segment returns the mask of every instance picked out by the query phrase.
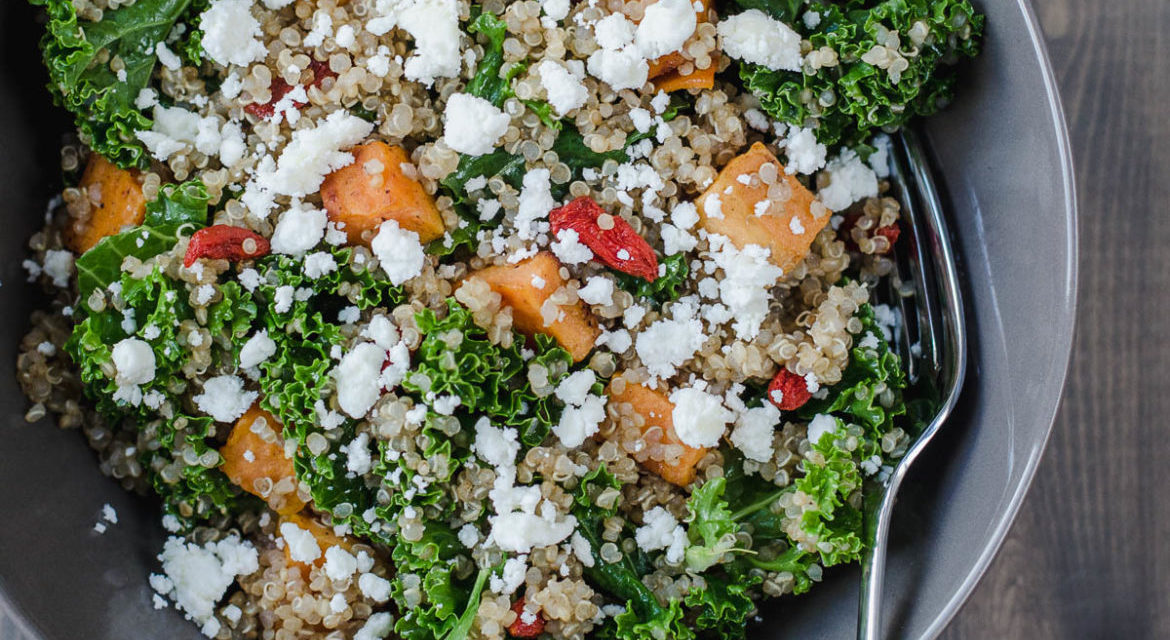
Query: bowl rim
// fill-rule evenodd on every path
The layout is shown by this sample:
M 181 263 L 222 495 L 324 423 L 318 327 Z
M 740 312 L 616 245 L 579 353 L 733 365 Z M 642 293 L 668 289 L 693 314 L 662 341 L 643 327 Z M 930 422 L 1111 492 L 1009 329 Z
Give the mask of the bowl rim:
M 1033 482 L 1041 459 L 1051 436 L 1068 377 L 1077 322 L 1076 318 L 1079 253 L 1078 244 L 1079 218 L 1076 191 L 1076 177 L 1070 139 L 1062 101 L 1046 43 L 1031 0 L 1016 0 L 1035 55 L 1039 62 L 1044 91 L 1055 136 L 1060 164 L 1060 173 L 1067 226 L 1064 295 L 1067 327 L 1060 327 L 1063 338 L 1060 345 L 1065 357 L 1059 368 L 1059 392 L 1050 398 L 1050 405 L 1043 412 L 1047 426 L 1040 441 L 1034 446 L 1024 461 L 1020 477 L 1009 499 L 1007 508 L 1001 511 L 989 540 L 959 586 L 920 637 L 924 639 L 937 638 L 959 612 L 998 554 Z
M 1076 327 L 1078 268 L 1079 261 L 1078 236 L 1079 221 L 1074 163 L 1065 113 L 1048 50 L 1031 0 L 1016 0 L 1035 56 L 1039 62 L 1044 91 L 1059 157 L 1063 198 L 1064 216 L 1068 222 L 1065 243 L 1065 266 L 1064 299 L 1068 305 L 1066 310 L 1067 326 L 1059 333 L 1064 337 L 1060 345 L 1065 357 L 1059 368 L 1060 393 L 1049 398 L 1050 405 L 1043 412 L 1047 426 L 1042 437 L 1024 461 L 1020 477 L 1008 501 L 1007 508 L 1002 510 L 987 543 L 954 593 L 920 637 L 926 639 L 937 638 L 957 615 L 989 568 L 992 561 L 1000 550 L 1030 488 L 1052 433 L 1068 376 Z M 26 613 L 16 600 L 10 598 L 0 579 L 0 631 L 14 630 L 28 640 L 49 640 L 37 624 Z

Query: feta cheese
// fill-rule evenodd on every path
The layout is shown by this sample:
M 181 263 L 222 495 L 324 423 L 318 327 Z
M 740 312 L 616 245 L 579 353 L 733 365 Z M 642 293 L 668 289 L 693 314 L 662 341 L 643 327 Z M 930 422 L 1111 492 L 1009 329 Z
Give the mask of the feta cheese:
M 389 600 L 391 589 L 391 583 L 386 579 L 371 573 L 364 573 L 359 576 L 358 583 L 359 589 L 363 595 L 373 600 L 378 603 L 383 603 Z
M 163 595 L 171 595 L 180 609 L 184 611 L 189 618 L 203 625 L 213 619 L 215 606 L 233 584 L 236 576 L 249 574 L 259 570 L 258 553 L 250 543 L 234 535 L 200 546 L 172 536 L 165 541 L 162 553 L 158 557 L 162 564 L 164 576 L 151 576 L 151 585 Z
M 750 408 L 740 412 L 737 417 L 735 427 L 730 436 L 731 443 L 743 452 L 746 458 L 759 462 L 768 462 L 772 457 L 774 452 L 773 447 L 773 439 L 775 428 L 780 419 L 780 411 L 772 403 L 764 403 L 759 407 Z
M 695 31 L 697 24 L 697 17 L 695 9 L 690 0 L 658 0 L 645 8 L 644 15 L 635 32 L 635 44 L 644 58 L 654 59 L 680 49 Z
M 280 524 L 279 531 L 286 545 L 291 559 L 296 562 L 307 563 L 312 563 L 321 557 L 321 550 L 318 542 L 311 532 L 298 526 L 292 522 L 285 522 Z
M 388 636 L 393 628 L 393 616 L 387 612 L 380 612 L 371 615 L 363 626 L 353 635 L 353 640 L 382 640 Z
M 67 250 L 48 249 L 45 253 L 42 266 L 43 274 L 50 278 L 54 287 L 63 288 L 68 287 L 70 277 L 74 270 L 74 258 L 72 253 Z
M 613 90 L 618 91 L 625 89 L 640 89 L 648 81 L 649 69 L 647 61 L 634 46 L 627 46 L 621 49 L 600 49 L 591 54 L 587 61 L 587 68 L 590 74 L 610 85 Z
M 381 388 L 379 377 L 382 366 L 386 359 L 386 351 L 374 343 L 360 343 L 342 357 L 332 374 L 336 382 L 339 407 L 349 416 L 356 419 L 364 417 L 380 396 Z
M 370 247 L 390 281 L 395 285 L 400 285 L 420 274 L 426 259 L 425 251 L 416 232 L 400 228 L 397 220 L 387 220 L 380 225 L 377 235 L 373 238 Z
M 492 517 L 492 538 L 500 549 L 507 552 L 527 553 L 534 548 L 554 545 L 569 537 L 576 529 L 576 518 L 570 515 L 559 521 L 551 517 L 521 512 L 509 512 Z
M 596 561 L 593 555 L 591 543 L 583 536 L 578 532 L 574 532 L 571 538 L 571 544 L 574 555 L 580 561 L 582 565 L 588 568 L 594 566 Z
M 586 369 L 572 373 L 565 377 L 553 392 L 557 398 L 567 405 L 580 405 L 584 403 L 597 379 L 592 370 Z
M 612 13 L 597 21 L 594 25 L 594 38 L 599 47 L 604 49 L 617 50 L 634 43 L 636 32 L 636 25 L 621 13 Z
M 524 583 L 528 566 L 527 564 L 528 558 L 526 554 L 506 559 L 500 577 L 493 574 L 490 579 L 489 588 L 492 592 L 505 595 L 511 595 Z
M 728 425 L 735 420 L 734 414 L 723 406 L 722 398 L 708 393 L 700 387 L 680 387 L 671 393 L 670 400 L 674 407 L 672 411 L 673 424 L 677 435 L 684 444 L 695 448 L 717 446 Z
M 357 571 L 358 563 L 356 558 L 349 552 L 339 545 L 334 545 L 325 550 L 325 561 L 323 569 L 327 576 L 332 580 L 338 581 L 348 579 Z
M 613 303 L 614 282 L 608 278 L 601 276 L 593 276 L 588 279 L 587 284 L 579 289 L 577 293 L 581 300 L 589 304 L 607 306 Z
M 564 406 L 559 423 L 552 427 L 552 431 L 565 447 L 570 449 L 578 447 L 588 438 L 597 433 L 606 416 L 604 400 L 597 396 L 589 394 L 579 406 Z
M 355 437 L 351 442 L 343 447 L 344 452 L 346 456 L 346 470 L 357 475 L 362 475 L 368 473 L 372 468 L 372 459 L 369 448 L 369 434 L 363 432 Z
M 817 414 L 809 423 L 807 427 L 807 437 L 809 442 L 814 445 L 819 443 L 825 434 L 835 432 L 840 424 L 838 420 L 832 416 L 827 414 Z
M 312 279 L 316 279 L 337 270 L 338 266 L 332 254 L 325 252 L 315 252 L 305 257 L 304 262 L 304 272 L 305 276 Z
M 475 526 L 471 524 L 464 524 L 458 532 L 457 537 L 462 545 L 469 549 L 473 549 L 479 542 L 479 533 Z
M 377 0 L 374 6 L 374 17 L 366 22 L 366 30 L 376 36 L 384 35 L 394 27 L 398 27 L 410 34 L 415 40 L 415 50 L 405 63 L 404 72 L 406 78 L 430 86 L 436 78 L 457 76 L 460 69 L 460 29 L 457 3 L 453 0 Z
M 674 516 L 662 506 L 656 506 L 643 515 L 644 524 L 635 531 L 635 541 L 640 549 L 647 551 L 654 551 L 666 549 L 666 560 L 673 565 L 682 561 L 688 542 L 685 530 Z
M 788 163 L 784 166 L 787 173 L 811 174 L 824 166 L 827 153 L 826 146 L 816 141 L 815 135 L 811 129 L 793 126 L 788 132 L 781 145 L 785 150 Z
M 534 239 L 538 233 L 547 228 L 547 216 L 556 205 L 551 193 L 550 170 L 545 168 L 529 170 L 524 176 L 514 221 L 517 235 L 522 239 L 529 240 Z
M 558 231 L 555 242 L 551 243 L 550 248 L 562 264 L 573 265 L 588 262 L 593 259 L 593 253 L 588 247 L 579 241 L 579 233 L 575 230 L 566 228 Z
M 695 317 L 698 308 L 692 304 L 676 304 L 672 309 L 673 317 L 658 320 L 637 335 L 635 342 L 635 349 L 650 375 L 665 378 L 674 375 L 676 369 L 690 360 L 707 339 L 701 321 Z
M 842 211 L 855 202 L 865 198 L 877 196 L 878 184 L 876 172 L 864 163 L 852 149 L 846 149 L 828 163 L 824 171 L 830 178 L 829 184 L 818 191 L 817 197 L 830 211 Z
M 573 73 L 563 65 L 551 60 L 544 60 L 536 67 L 536 71 L 539 76 L 542 87 L 545 89 L 548 101 L 558 115 L 563 116 L 583 106 L 587 100 L 588 92 L 584 85 L 580 76 Z
M 241 349 L 239 357 L 239 366 L 246 369 L 257 366 L 275 354 L 277 349 L 275 341 L 268 336 L 267 330 L 260 330 L 247 341 Z
M 373 130 L 374 125 L 344 110 L 339 110 L 320 120 L 314 128 L 299 129 L 293 132 L 291 141 L 285 146 L 278 159 L 274 170 L 258 170 L 257 184 L 261 189 L 282 195 L 301 197 L 317 192 L 326 175 L 353 162 L 353 155 L 341 150 L 362 142 Z
M 772 18 L 758 9 L 750 9 L 741 13 L 721 19 L 717 25 L 722 51 L 733 58 L 761 65 L 773 71 L 800 71 L 803 59 L 800 51 L 801 37 L 787 25 Z
M 245 413 L 258 398 L 258 393 L 254 391 L 246 391 L 244 387 L 244 381 L 236 375 L 222 375 L 210 378 L 204 382 L 202 393 L 196 395 L 193 399 L 197 408 L 217 421 L 226 423 L 233 422 Z
M 154 379 L 156 370 L 156 358 L 153 350 L 147 342 L 137 338 L 125 338 L 114 345 L 111 354 L 111 358 L 116 370 L 115 383 L 121 386 L 146 384 Z
M 452 150 L 471 156 L 480 156 L 491 152 L 508 129 L 511 120 L 509 116 L 485 99 L 464 93 L 457 93 L 449 96 L 443 116 L 444 130 L 443 139 Z
M 738 249 L 727 237 L 713 234 L 708 238 L 712 248 L 712 259 L 718 267 L 724 271 L 724 276 L 719 282 L 720 299 L 730 312 L 734 320 L 733 328 L 740 339 L 750 341 L 758 335 L 761 324 L 769 316 L 769 304 L 772 299 L 771 290 L 782 274 L 782 270 L 770 262 L 770 249 L 752 244 L 745 245 L 743 249 Z
M 546 16 L 555 22 L 562 20 L 567 16 L 570 9 L 570 4 L 569 0 L 541 0 L 541 6 Z
M 213 0 L 210 6 L 200 17 L 200 25 L 203 32 L 202 47 L 207 56 L 220 65 L 226 67 L 230 65 L 246 66 L 255 61 L 264 59 L 268 51 L 261 40 L 263 34 L 260 23 L 251 13 L 252 0 Z

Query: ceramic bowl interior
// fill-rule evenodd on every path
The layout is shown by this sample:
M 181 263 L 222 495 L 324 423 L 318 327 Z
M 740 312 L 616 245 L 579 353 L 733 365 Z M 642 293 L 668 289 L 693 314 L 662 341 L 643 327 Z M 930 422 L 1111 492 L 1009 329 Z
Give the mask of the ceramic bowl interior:
M 984 55 L 964 71 L 956 105 L 925 124 L 924 130 L 946 192 L 960 252 L 971 335 L 972 361 L 959 411 L 908 479 L 898 508 L 888 582 L 887 637 L 915 638 L 936 636 L 969 593 L 1000 544 L 1026 490 L 1052 424 L 1070 352 L 1075 300 L 1075 211 L 1069 154 L 1058 98 L 1030 8 L 1021 1 L 981 2 L 988 24 Z M 115 481 L 102 476 L 80 433 L 57 430 L 48 422 L 25 424 L 26 403 L 14 378 L 14 359 L 29 316 L 41 301 L 22 270 L 26 240 L 41 224 L 45 201 L 59 186 L 57 141 L 69 122 L 48 101 L 35 43 L 39 28 L 24 1 L 0 2 L 0 127 L 4 141 L 0 159 L 0 193 L 4 194 L 6 232 L 0 235 L 0 393 L 0 514 L 0 597 L 27 622 L 33 637 L 58 640 L 83 636 L 92 640 L 139 638 L 198 639 L 198 630 L 173 610 L 154 611 L 147 579 L 163 540 L 157 509 L 149 500 L 124 493 Z M 858 573 L 854 568 L 827 571 L 824 582 L 804 597 L 767 601 L 753 638 L 845 638 L 854 634 Z M 104 503 L 114 505 L 121 521 L 103 536 L 91 530 Z

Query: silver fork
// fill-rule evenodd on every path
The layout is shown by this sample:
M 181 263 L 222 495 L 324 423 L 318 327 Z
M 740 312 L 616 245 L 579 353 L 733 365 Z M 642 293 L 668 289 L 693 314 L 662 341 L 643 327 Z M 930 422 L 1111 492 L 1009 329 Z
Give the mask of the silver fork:
M 907 237 L 899 241 L 895 268 L 886 301 L 901 311 L 901 334 L 895 337 L 896 347 L 906 365 L 910 389 L 936 397 L 938 402 L 936 413 L 894 468 L 885 483 L 874 482 L 865 487 L 863 512 L 867 550 L 861 561 L 862 577 L 857 640 L 879 640 L 881 636 L 883 589 L 890 524 L 898 490 L 910 467 L 940 428 L 955 406 L 964 378 L 967 362 L 967 349 L 962 300 L 956 264 L 939 197 L 924 150 L 914 131 L 907 130 L 894 137 L 890 146 L 891 182 L 903 202 L 902 231 Z

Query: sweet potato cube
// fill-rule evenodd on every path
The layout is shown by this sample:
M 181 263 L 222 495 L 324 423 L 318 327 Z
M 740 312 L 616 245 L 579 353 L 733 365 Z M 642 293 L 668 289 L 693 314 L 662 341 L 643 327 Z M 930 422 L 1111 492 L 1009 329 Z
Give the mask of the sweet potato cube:
M 146 203 L 141 184 L 137 181 L 138 172 L 119 168 L 96 152 L 91 154 L 78 187 L 90 198 L 91 206 L 89 217 L 74 224 L 65 230 L 65 244 L 74 252 L 80 254 L 86 252 L 104 238 L 119 233 L 125 228 L 141 224 L 145 215 Z
M 682 89 L 709 89 L 713 87 L 716 69 L 716 65 L 713 61 L 710 66 L 705 69 L 694 68 L 691 73 L 683 75 L 676 69 L 654 78 L 653 82 L 656 89 L 668 93 Z
M 674 406 L 666 393 L 638 384 L 626 383 L 620 393 L 615 393 L 612 381 L 607 392 L 610 403 L 629 403 L 635 412 L 643 418 L 642 433 L 647 434 L 654 429 L 661 430 L 660 443 L 682 446 L 682 452 L 675 462 L 647 459 L 641 464 L 667 481 L 681 487 L 689 485 L 695 479 L 697 463 L 706 455 L 707 449 L 691 447 L 682 443 L 673 427 L 673 412 Z
M 541 252 L 536 255 L 514 265 L 501 265 L 484 268 L 472 274 L 486 282 L 490 288 L 501 296 L 504 304 L 512 308 L 513 326 L 522 333 L 529 335 L 544 333 L 552 337 L 571 354 L 574 361 L 581 361 L 590 353 L 600 332 L 596 320 L 583 303 L 561 306 L 559 317 L 547 326 L 541 311 L 546 301 L 565 282 L 560 273 L 560 262 L 551 252 Z
M 317 543 L 321 553 L 316 559 L 311 562 L 311 566 L 320 567 L 325 563 L 325 551 L 332 547 L 339 546 L 348 551 L 352 551 L 356 541 L 348 537 L 335 535 L 333 529 L 322 524 L 315 518 L 302 512 L 282 515 L 280 519 L 280 524 L 291 523 L 302 529 L 311 533 Z M 287 541 L 283 548 L 287 565 L 297 567 L 307 572 L 309 568 L 307 564 L 292 560 L 290 546 Z
M 242 489 L 267 501 L 270 507 L 279 514 L 287 514 L 299 512 L 306 505 L 297 495 L 295 487 L 296 479 L 293 460 L 285 456 L 284 441 L 279 435 L 283 429 L 277 419 L 256 404 L 248 410 L 234 425 L 226 443 L 218 450 L 223 459 L 220 468 L 232 482 Z M 263 418 L 279 437 L 268 443 L 251 429 L 257 418 Z M 293 480 L 293 490 L 277 494 L 275 487 L 286 478 Z M 262 490 L 268 491 L 266 496 Z
M 321 186 L 322 199 L 330 220 L 343 223 L 350 244 L 367 244 L 381 223 L 389 219 L 397 220 L 401 228 L 418 233 L 420 242 L 425 244 L 442 236 L 445 229 L 440 213 L 433 199 L 415 177 L 405 149 L 378 141 L 374 141 L 352 149 L 355 159 L 353 163 L 328 175 Z M 363 237 L 368 230 L 372 233 Z
M 793 177 L 785 173 L 783 166 L 762 143 L 757 142 L 746 152 L 732 159 L 697 201 L 701 226 L 710 233 L 727 236 L 739 249 L 750 243 L 770 248 L 772 263 L 788 272 L 805 258 L 815 237 L 829 221 L 830 212 L 814 200 L 814 195 Z M 787 199 L 768 199 L 769 187 L 760 177 L 761 167 L 772 164 L 776 170 L 775 182 L 787 184 Z

